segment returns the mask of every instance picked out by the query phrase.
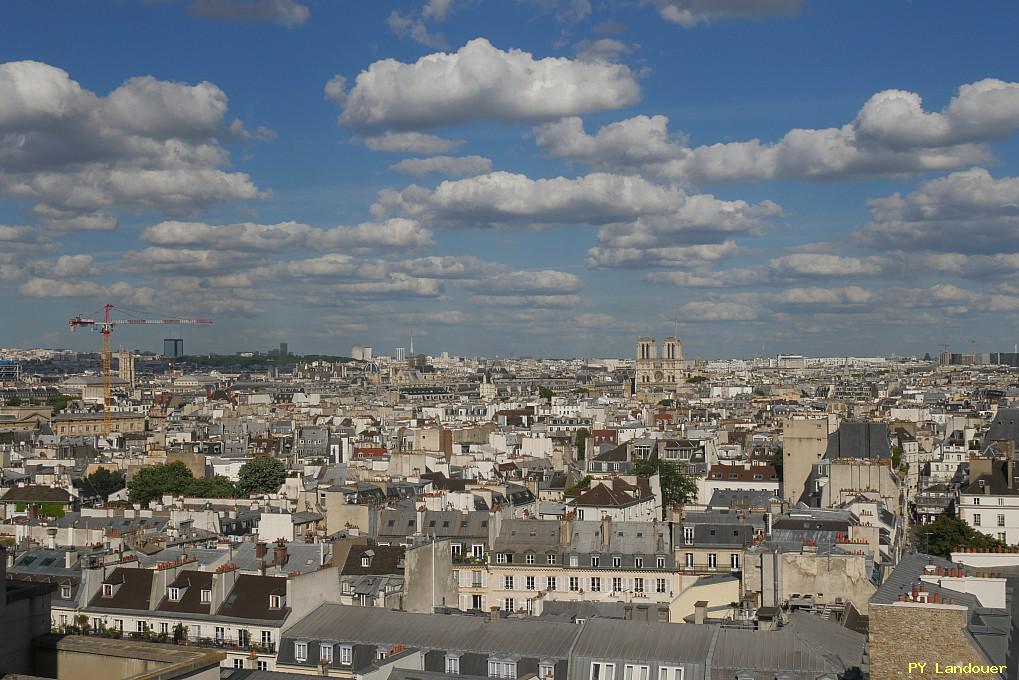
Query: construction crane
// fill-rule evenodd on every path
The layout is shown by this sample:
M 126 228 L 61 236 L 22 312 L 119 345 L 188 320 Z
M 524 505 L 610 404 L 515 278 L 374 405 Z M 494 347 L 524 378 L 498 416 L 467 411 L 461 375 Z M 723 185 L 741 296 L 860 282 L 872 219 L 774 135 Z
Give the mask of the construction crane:
M 111 413 L 112 397 L 111 350 L 110 336 L 115 328 L 120 325 L 177 325 L 212 324 L 213 320 L 203 319 L 115 319 L 111 317 L 111 311 L 123 311 L 111 304 L 105 304 L 104 309 L 104 316 L 103 320 L 85 319 L 80 314 L 70 319 L 68 323 L 72 332 L 80 328 L 100 332 L 102 339 L 103 416 L 103 435 L 108 437 L 112 428 L 112 417 Z

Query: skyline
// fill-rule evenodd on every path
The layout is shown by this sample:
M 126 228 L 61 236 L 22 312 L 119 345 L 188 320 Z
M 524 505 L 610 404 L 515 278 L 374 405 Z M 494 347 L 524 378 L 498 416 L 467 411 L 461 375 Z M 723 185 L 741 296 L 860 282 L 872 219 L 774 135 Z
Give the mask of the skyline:
M 55 346 L 95 352 L 99 338 L 66 332 L 66 319 L 109 303 L 155 316 L 213 317 L 215 327 L 183 335 L 196 354 L 288 343 L 298 353 L 344 354 L 357 343 L 387 354 L 413 334 L 422 352 L 460 355 L 631 356 L 637 336 L 681 334 L 688 357 L 754 356 L 762 350 L 814 355 L 924 354 L 948 343 L 956 351 L 1008 351 L 1019 306 L 1019 50 L 1009 39 L 1019 8 L 992 2 L 958 16 L 947 2 L 841 7 L 789 0 L 768 0 L 750 17 L 741 3 L 680 0 L 620 3 L 436 0 L 357 6 L 290 0 L 196 0 L 60 6 L 64 20 L 36 31 L 55 4 L 15 5 L 0 30 L 0 285 L 11 318 L 0 336 L 2 346 Z M 114 345 L 155 349 L 166 329 L 134 329 L 114 336 Z

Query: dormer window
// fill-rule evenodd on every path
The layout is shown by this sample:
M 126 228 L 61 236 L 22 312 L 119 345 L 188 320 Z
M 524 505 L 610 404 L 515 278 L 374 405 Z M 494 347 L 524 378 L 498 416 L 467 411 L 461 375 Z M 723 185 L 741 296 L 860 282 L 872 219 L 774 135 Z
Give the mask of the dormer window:
M 202 589 L 200 595 L 202 604 L 206 604 L 211 603 L 212 591 L 208 589 Z
M 102 587 L 102 596 L 105 598 L 112 598 L 114 594 L 114 584 L 104 583 Z
M 371 558 L 367 556 L 362 556 L 361 561 L 361 566 L 364 567 L 369 567 L 371 563 Z
M 279 595 L 269 595 L 269 607 L 272 609 L 281 609 L 283 602 L 283 596 Z
M 60 593 L 61 599 L 71 599 L 71 590 L 72 590 L 70 585 L 61 585 L 60 589 Z
M 182 595 L 182 589 L 178 587 L 170 587 L 168 590 L 168 596 L 171 602 L 180 602 Z

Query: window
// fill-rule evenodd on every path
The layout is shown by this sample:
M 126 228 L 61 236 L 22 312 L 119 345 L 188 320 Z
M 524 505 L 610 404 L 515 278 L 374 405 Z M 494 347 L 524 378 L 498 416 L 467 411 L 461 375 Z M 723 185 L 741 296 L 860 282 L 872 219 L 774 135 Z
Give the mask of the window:
M 980 505 L 980 498 L 978 497 L 973 497 L 973 505 Z
M 221 626 L 215 626 L 215 639 L 221 641 L 225 638 L 225 629 Z
M 643 567 L 643 558 L 637 557 L 639 558 L 635 558 L 635 568 L 638 569 L 642 569 Z
M 504 576 L 504 590 L 514 590 L 514 576 Z
M 694 553 L 685 553 L 684 560 L 685 567 L 689 568 L 693 568 L 694 564 Z
M 263 660 L 256 661 L 256 666 L 257 670 L 264 671 L 268 671 L 268 662 Z
M 504 564 L 508 563 L 508 555 L 504 553 L 496 553 L 496 564 Z
M 206 604 L 211 602 L 212 591 L 207 589 L 203 589 L 200 594 L 201 602 L 202 604 Z
M 666 593 L 666 580 L 663 578 L 657 578 L 656 581 L 656 593 Z
M 601 592 L 601 577 L 592 577 L 590 580 L 590 590 L 593 592 Z
M 578 559 L 577 555 L 570 555 L 569 560 L 569 566 L 573 567 L 577 567 L 578 565 Z
M 371 562 L 371 558 L 368 556 L 362 556 L 361 561 L 361 566 L 365 568 L 370 567 Z
M 160 622 L 159 625 L 159 632 L 162 634 L 168 634 L 169 632 L 169 624 L 166 622 Z
M 505 598 L 503 605 L 503 611 L 510 612 L 515 611 L 515 603 L 514 598 Z
M 657 557 L 656 560 L 656 568 L 659 569 L 664 569 L 665 567 L 665 563 L 666 561 L 664 557 Z
M 683 680 L 684 676 L 684 669 L 680 667 L 665 666 L 661 666 L 659 670 L 659 680 Z
M 535 577 L 533 576 L 525 576 L 525 589 L 531 591 L 536 590 Z
M 997 504 L 1000 505 L 1004 505 L 1004 498 L 999 497 L 997 500 Z
M 554 592 L 557 588 L 557 577 L 553 576 L 549 576 L 551 577 L 547 577 L 546 582 L 547 589 Z
M 481 559 L 484 555 L 484 544 L 472 544 L 472 553 L 473 557 Z
M 532 553 L 528 553 L 525 557 L 525 562 L 530 565 L 535 563 L 535 555 Z
M 998 532 L 997 536 L 999 541 L 1004 542 L 1002 543 L 1006 542 L 1006 532 Z
M 555 565 L 556 563 L 556 555 L 553 553 L 551 553 L 547 555 L 547 564 L 551 565 Z
M 147 626 L 146 622 L 140 620 L 136 622 L 136 632 L 143 633 L 147 630 Z
M 181 589 L 177 587 L 171 587 L 168 591 L 168 595 L 169 599 L 173 602 L 179 602 L 181 598 Z
M 550 663 L 540 663 L 539 668 L 538 675 L 541 680 L 548 680 L 554 677 L 554 664 Z
M 241 658 L 234 658 L 233 661 L 233 668 L 238 669 L 242 669 L 243 667 L 243 659 Z
M 61 627 L 62 626 L 67 626 L 69 623 L 69 619 L 68 615 L 65 615 L 61 614 L 59 618 Z
M 617 593 L 623 591 L 622 584 L 622 577 L 612 577 L 612 591 Z
M 340 648 L 339 661 L 341 665 L 350 665 L 352 661 L 352 645 L 341 645 Z
M 482 571 L 472 571 L 472 576 L 471 587 L 478 588 L 482 587 Z
M 109 598 L 113 597 L 114 592 L 114 588 L 113 584 L 104 583 L 102 587 L 102 596 L 105 598 Z
M 71 585 L 61 585 L 60 589 L 60 593 L 61 599 L 70 599 L 71 595 Z
M 623 680 L 649 680 L 649 666 L 628 664 L 624 666 L 624 673 Z
M 575 592 L 579 590 L 579 577 L 569 577 L 569 590 Z
M 447 655 L 445 658 L 445 672 L 448 674 L 460 674 L 460 657 L 455 655 Z
M 517 676 L 515 661 L 502 661 L 490 659 L 488 663 L 488 675 L 491 677 L 515 679 Z
M 260 636 L 262 646 L 267 646 L 272 644 L 272 631 L 266 630 L 262 630 Z
M 591 558 L 591 565 L 592 567 L 596 567 L 600 566 L 600 556 L 596 555 L 592 555 Z
M 634 592 L 640 593 L 644 592 L 644 579 L 639 577 L 634 579 Z
M 307 660 L 307 655 L 308 647 L 307 642 L 294 642 L 294 650 L 295 660 L 299 662 L 303 662 Z
M 684 527 L 683 532 L 684 537 L 684 541 L 686 545 L 692 545 L 694 541 L 694 527 Z
M 612 566 L 615 568 L 620 568 L 621 566 L 621 557 L 617 556 L 613 556 L 612 559 Z
M 591 669 L 590 680 L 614 680 L 615 663 L 592 662 Z
M 981 515 L 979 514 L 974 514 L 973 517 L 973 526 L 981 526 Z
M 733 570 L 738 570 L 740 567 L 740 555 L 737 553 L 732 553 L 730 556 L 730 568 Z
M 334 654 L 334 650 L 333 645 L 320 644 L 320 649 L 321 659 L 324 663 L 329 664 L 333 664 Z
M 104 623 L 103 619 L 96 617 L 92 617 L 92 629 L 97 630 L 103 627 Z
M 1000 527 L 1004 527 L 1005 525 L 1005 515 L 1003 514 L 998 514 L 997 517 L 997 526 Z
M 717 569 L 717 554 L 711 552 L 708 556 L 708 569 Z
M 462 555 L 462 545 L 455 543 L 451 545 L 451 553 L 453 557 L 458 558 Z
M 201 637 L 201 628 L 200 624 L 192 624 L 190 627 L 190 636 L 193 641 Z
M 384 660 L 387 656 L 387 651 L 383 649 L 377 649 L 376 654 L 376 660 L 380 660 L 378 661 Z

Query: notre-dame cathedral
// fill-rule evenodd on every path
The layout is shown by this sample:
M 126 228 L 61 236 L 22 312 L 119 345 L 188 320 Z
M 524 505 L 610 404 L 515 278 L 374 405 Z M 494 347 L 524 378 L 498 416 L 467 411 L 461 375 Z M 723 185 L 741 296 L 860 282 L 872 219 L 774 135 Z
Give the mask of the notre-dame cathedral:
M 689 368 L 688 363 L 684 360 L 682 344 L 678 336 L 670 336 L 663 339 L 662 353 L 659 358 L 657 341 L 651 337 L 642 337 L 637 340 L 635 387 L 636 391 L 662 391 L 675 389 L 684 382 Z

